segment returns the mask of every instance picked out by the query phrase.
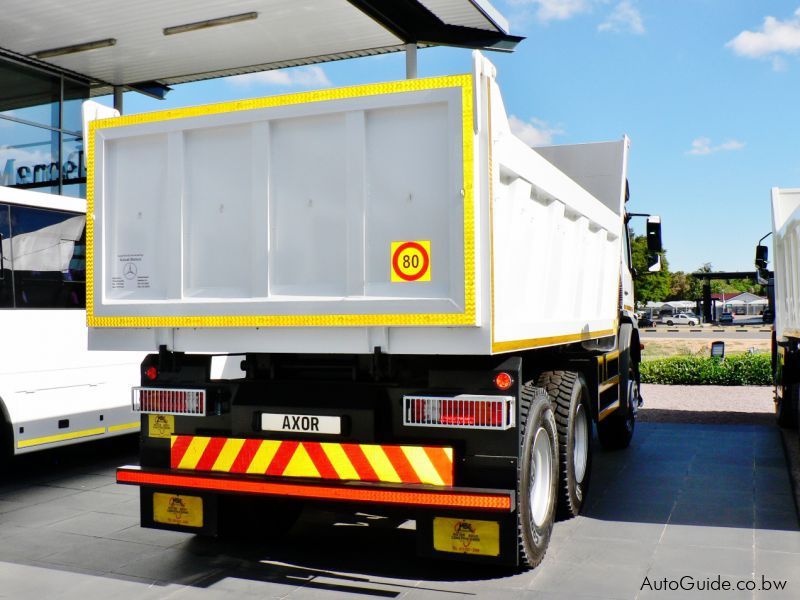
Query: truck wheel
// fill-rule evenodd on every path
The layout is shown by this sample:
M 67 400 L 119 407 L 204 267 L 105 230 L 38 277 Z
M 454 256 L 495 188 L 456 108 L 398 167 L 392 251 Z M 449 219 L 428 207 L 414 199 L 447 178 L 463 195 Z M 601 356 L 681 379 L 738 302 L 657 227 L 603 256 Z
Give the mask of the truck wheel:
M 785 385 L 781 384 L 782 392 L 782 397 L 780 402 L 776 403 L 776 419 L 779 426 L 786 428 L 795 428 L 798 424 L 798 405 L 800 402 L 800 385 L 796 384 Z
M 278 499 L 241 496 L 223 496 L 219 497 L 219 512 L 218 537 L 227 540 L 237 540 L 258 542 L 278 539 L 287 533 L 298 519 L 302 511 L 302 503 Z
M 534 568 L 543 560 L 549 543 L 555 518 L 558 477 L 558 440 L 555 420 L 548 395 L 536 389 L 530 381 L 521 390 L 520 414 L 521 442 L 517 496 L 518 500 L 518 563 L 522 569 Z
M 558 515 L 562 518 L 570 518 L 579 515 L 589 484 L 592 457 L 591 446 L 592 433 L 588 391 L 585 381 L 579 373 L 570 371 L 554 371 L 544 373 L 539 377 L 537 385 L 547 391 L 554 409 L 559 443 L 560 473 L 558 507 Z
M 619 392 L 619 408 L 597 424 L 598 437 L 602 446 L 611 450 L 628 448 L 634 433 L 636 409 L 638 405 L 639 391 L 638 365 L 632 360 L 630 349 L 633 329 L 632 324 L 626 323 L 620 326 L 619 337 Z

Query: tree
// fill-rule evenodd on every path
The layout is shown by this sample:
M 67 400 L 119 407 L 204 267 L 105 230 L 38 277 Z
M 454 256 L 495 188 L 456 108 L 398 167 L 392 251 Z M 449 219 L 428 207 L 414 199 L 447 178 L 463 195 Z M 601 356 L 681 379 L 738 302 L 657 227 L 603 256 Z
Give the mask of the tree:
M 657 302 L 662 301 L 669 297 L 671 288 L 671 278 L 666 257 L 666 249 L 661 254 L 661 263 L 662 267 L 660 272 L 649 272 L 649 253 L 647 247 L 647 237 L 643 236 L 633 236 L 631 240 L 632 260 L 635 273 L 634 280 L 635 292 L 637 300 L 644 303 L 651 301 Z
M 668 300 L 696 300 L 702 298 L 702 282 L 690 274 L 680 271 L 671 274 L 670 290 Z

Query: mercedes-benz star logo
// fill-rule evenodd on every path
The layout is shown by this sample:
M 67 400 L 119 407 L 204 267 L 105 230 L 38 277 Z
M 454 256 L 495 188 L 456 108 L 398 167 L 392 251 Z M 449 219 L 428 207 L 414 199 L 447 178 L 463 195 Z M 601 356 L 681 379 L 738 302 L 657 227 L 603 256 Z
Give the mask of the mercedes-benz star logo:
M 137 268 L 135 264 L 130 262 L 125 264 L 123 271 L 124 277 L 129 280 L 133 279 L 137 274 Z

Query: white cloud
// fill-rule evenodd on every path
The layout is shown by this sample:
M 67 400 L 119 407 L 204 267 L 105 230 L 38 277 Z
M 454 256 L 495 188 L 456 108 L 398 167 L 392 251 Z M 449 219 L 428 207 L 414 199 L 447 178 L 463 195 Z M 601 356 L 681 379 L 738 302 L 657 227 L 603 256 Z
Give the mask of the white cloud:
M 771 16 L 765 17 L 762 29 L 755 31 L 744 30 L 725 45 L 738 55 L 750 58 L 760 58 L 783 54 L 793 54 L 800 53 L 800 9 L 798 7 L 793 16 L 783 21 Z M 776 70 L 783 68 L 784 63 L 778 61 Z M 774 69 L 777 64 L 773 63 Z
M 535 118 L 525 121 L 513 115 L 509 116 L 509 123 L 512 133 L 530 146 L 543 146 L 552 144 L 555 136 L 561 135 L 565 132 L 557 127 L 552 127 L 544 121 Z
M 314 66 L 265 71 L 229 77 L 227 81 L 236 86 L 247 87 L 259 84 L 280 87 L 292 87 L 309 88 L 330 87 L 332 84 L 322 67 L 314 65 Z
M 565 20 L 577 15 L 591 10 L 592 6 L 598 0 L 510 0 L 511 4 L 516 5 L 529 6 L 535 9 L 535 14 L 537 19 L 543 22 L 558 20 Z
M 615 7 L 605 21 L 598 26 L 599 31 L 621 32 L 641 35 L 645 33 L 645 29 L 643 19 L 638 9 L 632 0 L 621 0 Z
M 731 139 L 717 145 L 712 145 L 711 139 L 706 137 L 700 137 L 693 140 L 691 145 L 691 149 L 687 151 L 687 154 L 692 155 L 707 155 L 722 151 L 734 151 L 743 149 L 746 144 L 735 139 Z

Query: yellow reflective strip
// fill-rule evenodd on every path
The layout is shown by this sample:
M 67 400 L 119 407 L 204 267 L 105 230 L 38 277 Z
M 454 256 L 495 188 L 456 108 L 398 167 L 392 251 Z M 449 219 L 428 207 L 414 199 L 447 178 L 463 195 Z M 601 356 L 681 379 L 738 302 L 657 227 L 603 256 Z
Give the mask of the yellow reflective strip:
M 23 448 L 50 443 L 100 435 L 106 433 L 106 428 L 103 427 L 97 428 L 60 434 L 24 440 L 20 440 L 17 444 L 17 448 Z
M 600 412 L 598 416 L 598 421 L 601 421 L 614 411 L 618 409 L 620 405 L 620 401 L 616 400 L 602 410 Z
M 449 461 L 452 465 L 453 459 L 453 449 L 450 447 L 444 447 L 443 450 Z
M 256 474 L 264 474 L 280 446 L 280 442 L 269 440 L 261 443 L 245 473 Z
M 178 467 L 180 469 L 195 469 L 197 464 L 199 461 L 211 438 L 207 437 L 194 437 L 190 443 Z
M 613 388 L 619 384 L 620 379 L 619 375 L 617 375 L 602 383 L 599 387 L 599 393 L 603 393 L 608 390 Z
M 360 447 L 378 477 L 379 481 L 386 482 L 402 482 L 396 471 L 381 447 L 377 445 L 360 445 Z
M 228 472 L 245 442 L 245 439 L 227 439 L 211 470 L 214 471 Z
M 359 476 L 340 444 L 334 443 L 321 443 L 320 445 L 328 458 L 340 479 L 353 480 L 360 480 Z
M 492 345 L 492 351 L 495 353 L 537 347 L 548 346 L 577 341 L 585 341 L 604 337 L 608 337 L 615 334 L 616 328 L 614 329 L 604 330 L 592 332 L 584 332 L 565 335 L 522 340 L 495 342 Z
M 290 94 L 116 117 L 91 121 L 86 142 L 86 166 L 87 172 L 86 191 L 87 211 L 86 234 L 87 253 L 86 268 L 86 304 L 87 326 L 92 327 L 250 327 L 339 326 L 459 326 L 476 324 L 475 244 L 474 185 L 475 161 L 473 119 L 473 77 L 469 74 L 462 74 L 379 83 Z M 95 188 L 95 138 L 98 131 L 107 128 L 134 125 L 233 112 L 381 95 L 386 95 L 445 88 L 461 88 L 461 107 L 463 218 L 464 311 L 455 313 L 407 314 L 235 315 L 181 316 L 99 316 L 95 314 L 94 299 L 94 271 L 95 251 L 94 238 Z
M 132 422 L 130 423 L 120 424 L 107 427 L 109 432 L 123 431 L 125 430 L 136 429 L 140 427 L 140 421 Z
M 290 461 L 287 465 L 282 475 L 289 477 L 312 477 L 319 478 L 320 474 L 302 443 L 299 444 Z
M 446 485 L 433 465 L 422 447 L 405 446 L 401 446 L 401 448 L 413 469 L 414 469 L 421 483 L 437 485 L 441 486 Z

